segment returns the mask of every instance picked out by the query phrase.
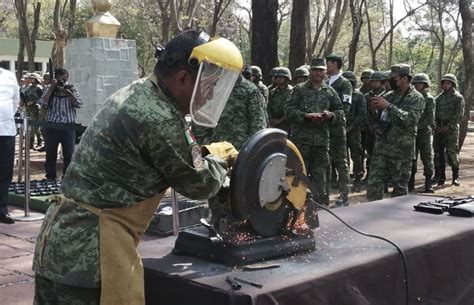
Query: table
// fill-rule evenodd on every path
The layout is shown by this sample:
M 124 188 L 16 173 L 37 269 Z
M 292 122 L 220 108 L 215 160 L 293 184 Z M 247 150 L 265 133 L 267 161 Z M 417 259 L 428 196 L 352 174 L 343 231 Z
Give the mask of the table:
M 405 304 L 406 297 L 403 266 L 401 256 L 392 245 L 382 241 L 362 236 L 350 230 L 325 211 L 319 214 L 321 227 L 315 230 L 316 252 L 274 260 L 281 268 L 255 271 L 245 271 L 191 257 L 171 254 L 175 237 L 157 240 L 149 237 L 139 247 L 145 268 L 146 304 L 186 305 L 215 304 L 302 305 L 306 304 L 361 305 L 371 304 L 384 305 Z M 332 210 L 349 223 L 362 231 L 383 236 L 398 244 L 406 255 L 409 275 L 410 304 L 448 304 L 469 305 L 474 303 L 474 219 L 422 213 L 413 211 L 413 205 L 421 201 L 435 200 L 431 197 L 413 195 L 376 201 Z M 262 289 L 243 284 L 240 291 L 232 291 L 224 279 L 228 275 L 235 275 L 264 285 Z

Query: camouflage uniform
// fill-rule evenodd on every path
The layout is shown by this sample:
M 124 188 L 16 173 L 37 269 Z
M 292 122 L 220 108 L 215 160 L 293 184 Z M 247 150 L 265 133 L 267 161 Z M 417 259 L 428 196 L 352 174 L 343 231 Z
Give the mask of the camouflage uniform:
M 96 115 L 85 132 L 62 183 L 62 191 L 66 197 L 100 208 L 115 208 L 129 206 L 154 196 L 170 187 L 187 197 L 199 199 L 214 195 L 219 191 L 225 179 L 227 172 L 216 160 L 210 157 L 194 162 L 191 154 L 197 145 L 188 129 L 182 113 L 173 98 L 159 87 L 155 76 L 148 79 L 141 79 L 128 86 L 121 89 L 108 98 L 103 107 Z M 43 247 L 37 242 L 32 270 L 42 277 L 59 284 L 91 288 L 96 288 L 100 286 L 98 217 L 90 212 L 73 204 L 66 204 L 60 208 L 52 223 L 51 231 Z M 42 240 L 45 230 L 45 224 L 55 216 L 50 213 L 54 209 L 53 205 L 48 209 L 38 239 Z
M 227 141 L 234 145 L 238 151 L 250 137 L 258 131 L 267 127 L 267 115 L 263 106 L 262 97 L 258 90 L 253 83 L 241 77 L 237 82 L 231 93 L 217 125 L 215 128 L 209 128 L 193 125 L 193 131 L 199 144 L 205 145 L 215 142 Z M 227 196 L 220 196 L 225 193 L 223 190 L 219 196 L 209 198 L 208 202 L 212 215 L 212 221 L 214 224 L 224 215 L 230 215 L 230 207 Z
M 269 93 L 269 102 L 267 106 L 267 110 L 270 123 L 274 120 L 278 120 L 283 119 L 282 122 L 271 127 L 279 128 L 286 131 L 286 132 L 290 132 L 291 125 L 289 123 L 285 118 L 285 105 L 288 99 L 290 93 L 293 88 L 291 85 L 288 84 L 282 87 L 275 86 Z M 291 72 L 285 67 L 281 67 L 275 73 L 274 77 L 285 77 L 287 80 L 287 82 L 291 81 Z
M 341 76 L 330 85 L 337 93 L 342 103 L 344 113 L 344 117 L 339 120 L 336 124 L 332 124 L 329 128 L 330 134 L 330 156 L 332 161 L 333 171 L 333 175 L 331 175 L 330 166 L 328 173 L 328 181 L 327 185 L 328 189 L 331 184 L 331 180 L 336 178 L 335 171 L 336 170 L 338 175 L 339 191 L 342 194 L 348 194 L 350 181 L 347 152 L 347 142 L 345 124 L 345 117 L 350 111 L 353 87 L 348 80 Z M 346 99 L 348 95 L 349 99 Z
M 445 173 L 445 161 L 444 157 L 445 151 L 448 158 L 448 162 L 452 168 L 453 174 L 453 185 L 455 180 L 458 179 L 459 173 L 459 158 L 458 154 L 459 148 L 458 144 L 459 138 L 459 124 L 464 112 L 465 101 L 462 95 L 454 89 L 457 84 L 456 80 L 455 86 L 448 92 L 445 91 L 441 93 L 435 98 L 436 108 L 435 114 L 436 122 L 436 128 L 445 127 L 450 127 L 446 133 L 441 133 L 436 130 L 434 136 L 435 170 L 438 177 L 438 184 L 443 184 L 446 178 Z
M 43 87 L 37 83 L 36 85 L 32 85 L 26 90 L 22 96 L 23 98 L 23 102 L 26 107 L 26 114 L 30 119 L 36 123 L 40 120 L 40 107 L 37 102 L 41 97 L 43 93 Z M 42 143 L 42 139 L 39 127 L 35 125 L 31 127 L 30 142 L 30 147 L 33 147 L 35 136 L 36 138 L 36 142 L 39 147 Z M 31 102 L 31 106 L 27 104 Z
M 407 185 L 410 175 L 411 167 L 414 154 L 417 124 L 422 112 L 424 108 L 424 100 L 422 95 L 413 88 L 410 87 L 407 92 L 401 94 L 400 90 L 387 92 L 383 97 L 392 104 L 387 110 L 387 119 L 384 126 L 381 124 L 376 132 L 376 139 L 374 147 L 372 159 L 370 165 L 371 170 L 368 182 L 367 197 L 368 201 L 383 199 L 384 189 L 384 185 L 389 175 L 393 184 L 393 188 L 392 197 L 394 197 L 408 194 Z
M 367 78 L 371 78 L 373 72 L 375 72 L 371 69 L 366 69 L 361 73 L 361 77 L 360 78 L 362 81 Z M 363 83 L 363 84 L 359 89 L 360 92 L 365 95 L 367 93 L 371 90 L 371 87 Z
M 301 152 L 306 164 L 311 180 L 315 183 L 319 198 L 317 198 L 321 203 L 326 194 L 326 171 L 329 164 L 329 125 L 338 122 L 338 118 L 343 117 L 342 104 L 335 90 L 323 82 L 320 87 L 316 88 L 308 79 L 306 82 L 296 85 L 293 89 L 286 106 L 286 114 L 288 119 L 293 125 L 290 139 L 294 142 Z M 326 111 L 334 112 L 335 116 L 331 122 L 326 122 L 320 123 L 311 121 L 304 118 L 306 113 L 320 113 Z
M 262 72 L 259 66 L 251 66 L 252 72 L 252 74 L 255 78 L 254 83 L 257 87 L 262 95 L 264 99 L 265 105 L 269 104 L 268 103 L 269 97 L 269 91 L 267 87 L 268 86 L 265 86 L 261 80 L 262 76 Z
M 434 152 L 433 149 L 433 132 L 435 112 L 435 101 L 432 95 L 431 95 L 426 89 L 420 92 L 423 96 L 425 100 L 425 108 L 420 118 L 417 129 L 415 158 L 412 169 L 412 176 L 409 184 L 409 188 L 414 188 L 415 173 L 417 172 L 417 164 L 418 152 L 422 161 L 424 170 L 423 173 L 425 177 L 425 192 L 432 192 L 431 183 L 434 168 L 433 159 Z

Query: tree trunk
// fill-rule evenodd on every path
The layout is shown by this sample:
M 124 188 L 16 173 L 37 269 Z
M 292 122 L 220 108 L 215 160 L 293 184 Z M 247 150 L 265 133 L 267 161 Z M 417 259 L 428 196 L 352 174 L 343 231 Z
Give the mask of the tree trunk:
M 436 11 L 438 15 L 439 29 L 440 27 L 439 38 L 439 53 L 437 65 L 437 76 L 438 86 L 440 90 L 441 88 L 441 81 L 443 74 L 444 57 L 445 51 L 445 32 L 443 28 L 444 24 L 443 23 L 443 11 L 440 7 L 436 7 Z
M 297 68 L 305 63 L 306 39 L 306 21 L 307 13 L 309 10 L 309 0 L 300 0 L 296 1 L 293 1 L 292 13 L 291 18 L 290 42 L 289 59 L 289 67 L 290 71 L 294 71 Z
M 360 37 L 361 30 L 363 22 L 362 15 L 362 9 L 364 0 L 360 1 L 360 3 L 356 0 L 350 0 L 349 4 L 351 12 L 351 17 L 353 29 L 352 30 L 352 36 L 351 41 L 349 47 L 349 61 L 348 70 L 354 71 L 356 60 L 356 56 L 358 44 Z
M 463 54 L 465 73 L 465 79 L 462 93 L 465 98 L 465 114 L 460 127 L 459 150 L 462 147 L 467 133 L 468 121 L 471 108 L 474 98 L 474 69 L 473 65 L 474 61 L 474 50 L 473 42 L 474 38 L 473 31 L 473 25 L 474 11 L 471 7 L 471 0 L 459 0 L 459 7 L 462 19 L 462 34 L 461 39 Z
M 334 47 L 338 37 L 344 20 L 348 5 L 349 0 L 337 0 L 335 16 L 334 15 L 333 23 L 329 39 L 327 44 L 323 55 L 326 56 L 333 52 Z
M 217 32 L 217 25 L 222 16 L 229 4 L 230 4 L 231 0 L 215 0 L 214 3 L 214 8 L 213 17 L 211 25 L 210 34 L 211 37 L 216 36 Z
M 278 10 L 278 0 L 252 0 L 252 11 L 251 30 L 252 34 L 251 43 L 251 63 L 258 66 L 262 69 L 263 80 L 268 83 L 269 79 L 269 73 L 272 68 L 279 65 L 277 53 L 278 49 L 278 33 L 277 29 L 278 25 L 278 18 L 277 14 Z
M 393 53 L 393 31 L 391 31 L 390 34 L 389 39 L 388 58 L 388 62 L 387 66 L 389 67 L 392 65 Z M 389 12 L 390 24 L 390 28 L 393 28 L 394 22 L 394 10 L 393 8 L 394 2 L 395 1 L 391 0 L 389 2 Z
M 312 43 L 311 24 L 310 14 L 311 9 L 309 6 L 308 9 L 306 12 L 305 20 L 306 26 L 305 25 L 306 31 L 306 56 L 305 63 L 309 63 L 311 61 L 312 57 L 312 51 L 313 51 L 312 47 Z

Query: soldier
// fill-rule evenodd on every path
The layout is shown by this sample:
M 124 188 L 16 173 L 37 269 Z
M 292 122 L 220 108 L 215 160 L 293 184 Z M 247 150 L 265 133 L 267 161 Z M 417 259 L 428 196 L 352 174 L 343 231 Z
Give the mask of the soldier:
M 365 96 L 367 108 L 367 113 L 366 132 L 364 141 L 365 145 L 365 150 L 367 155 L 366 164 L 366 176 L 363 181 L 366 182 L 368 181 L 370 172 L 370 162 L 376 137 L 375 132 L 374 126 L 377 122 L 381 111 L 377 111 L 369 108 L 370 102 L 372 96 L 381 96 L 387 92 L 383 86 L 386 77 L 384 72 L 379 71 L 375 71 L 371 77 L 370 83 L 371 89 Z
M 238 151 L 249 138 L 258 131 L 267 127 L 267 114 L 264 105 L 263 98 L 258 89 L 254 84 L 242 77 L 239 77 L 231 93 L 220 118 L 218 125 L 214 128 L 206 128 L 193 124 L 193 131 L 199 144 L 205 145 L 217 142 L 225 141 L 231 143 Z M 219 229 L 219 220 L 230 214 L 230 205 L 223 190 L 219 195 L 208 199 L 208 203 L 212 215 L 211 222 Z M 226 190 L 228 186 L 226 183 Z
M 391 67 L 393 84 L 392 85 L 393 90 L 381 96 L 371 96 L 370 107 L 376 110 L 382 110 L 378 122 L 376 129 L 376 139 L 374 147 L 373 155 L 370 166 L 370 173 L 367 191 L 367 197 L 368 201 L 383 199 L 384 191 L 384 185 L 388 177 L 390 177 L 393 185 L 392 197 L 400 196 L 408 194 L 407 184 L 409 180 L 414 151 L 416 135 L 416 130 L 419 119 L 424 109 L 424 100 L 422 95 L 411 86 L 411 77 L 410 73 L 411 67 L 402 63 L 401 65 L 395 65 Z
M 301 152 L 306 164 L 310 178 L 316 184 L 316 188 L 318 193 L 314 195 L 317 202 L 322 204 L 329 205 L 329 198 L 326 192 L 326 171 L 329 164 L 329 125 L 336 123 L 343 114 L 342 105 L 338 96 L 334 89 L 329 86 L 324 82 L 326 66 L 325 60 L 320 58 L 314 58 L 311 62 L 309 79 L 305 82 L 295 86 L 289 98 L 286 108 L 286 115 L 292 126 L 292 134 L 290 138 L 297 145 Z
M 42 86 L 45 87 L 49 85 L 51 81 L 51 77 L 49 73 L 47 72 L 48 73 L 44 73 L 43 78 Z
M 252 75 L 252 70 L 250 65 L 246 64 L 243 67 L 242 72 L 242 76 L 246 79 L 250 81 L 251 81 Z
M 427 90 L 430 86 L 430 81 L 428 75 L 424 73 L 420 73 L 413 76 L 412 83 L 416 90 L 422 94 L 425 100 L 425 107 L 418 124 L 417 131 L 416 144 L 415 159 L 413 163 L 412 172 L 408 187 L 411 192 L 414 188 L 415 176 L 417 169 L 417 158 L 419 153 L 423 164 L 424 170 L 423 172 L 425 177 L 424 192 L 429 193 L 433 193 L 432 183 L 433 171 L 434 167 L 433 162 L 433 134 L 435 111 L 435 101 L 432 95 Z
M 390 91 L 392 90 L 390 80 L 391 82 L 391 76 L 390 78 L 391 71 L 389 70 L 385 71 L 384 72 L 384 78 L 382 84 L 386 92 Z
M 445 151 L 448 158 L 448 162 L 452 169 L 452 185 L 460 186 L 459 173 L 459 150 L 458 146 L 459 136 L 459 125 L 460 121 L 463 116 L 465 103 L 463 96 L 456 90 L 458 86 L 457 78 L 452 74 L 447 74 L 442 77 L 441 83 L 443 91 L 435 98 L 436 108 L 435 114 L 436 120 L 436 126 L 434 136 L 435 170 L 435 174 L 438 185 L 443 185 L 446 179 L 445 172 L 445 162 L 444 157 Z
M 309 70 L 304 66 L 301 66 L 295 70 L 294 77 L 294 85 L 296 85 L 305 82 L 308 78 L 309 74 Z
M 342 103 L 344 115 L 336 124 L 332 124 L 329 128 L 330 134 L 330 158 L 332 162 L 329 167 L 327 188 L 329 194 L 330 181 L 336 182 L 336 177 L 338 176 L 338 183 L 340 196 L 334 206 L 345 206 L 349 204 L 348 197 L 350 180 L 347 151 L 347 143 L 345 125 L 345 117 L 349 113 L 352 101 L 352 95 L 353 89 L 351 83 L 342 76 L 342 57 L 336 54 L 332 54 L 326 57 L 327 67 L 326 74 L 329 76 L 328 83 L 337 93 Z M 331 164 L 332 166 L 332 175 L 331 172 Z
M 30 84 L 28 88 L 25 92 L 21 94 L 22 100 L 22 106 L 26 107 L 26 114 L 31 120 L 32 125 L 31 129 L 30 140 L 30 149 L 34 148 L 35 137 L 36 139 L 37 148 L 41 147 L 42 143 L 42 137 L 39 128 L 37 124 L 39 120 L 40 116 L 40 106 L 38 103 L 38 101 L 41 97 L 43 93 L 43 87 L 41 86 L 42 80 L 40 75 L 36 73 L 30 73 L 28 76 Z
M 260 67 L 256 66 L 251 66 L 252 72 L 252 81 L 258 88 L 264 98 L 265 104 L 266 106 L 268 103 L 269 91 L 267 87 L 263 84 L 262 80 L 262 72 Z
M 367 122 L 367 103 L 365 97 L 358 89 L 354 89 L 352 96 L 352 101 L 350 109 L 346 117 L 346 123 L 347 143 L 350 153 L 353 165 L 353 175 L 354 179 L 352 191 L 355 192 L 360 192 L 360 183 L 364 173 L 363 161 L 364 157 L 364 153 L 362 148 L 361 135 L 361 127 Z M 341 75 L 350 81 L 353 88 L 356 88 L 357 84 L 357 79 L 355 73 L 351 71 L 346 71 Z
M 366 69 L 361 73 L 361 77 L 360 78 L 362 82 L 362 86 L 359 89 L 359 91 L 363 94 L 364 94 L 368 93 L 371 89 L 371 78 L 373 72 L 375 72 L 371 69 Z
M 143 268 L 136 247 L 164 193 L 170 187 L 190 198 L 201 199 L 217 193 L 224 181 L 228 171 L 221 165 L 222 161 L 209 156 L 202 157 L 200 148 L 194 139 L 183 116 L 191 112 L 193 122 L 209 126 L 216 126 L 220 113 L 214 109 L 223 108 L 242 67 L 242 58 L 240 52 L 230 41 L 220 38 L 209 41 L 206 34 L 192 31 L 182 33 L 168 42 L 165 47 L 157 52 L 159 57 L 152 76 L 137 81 L 112 94 L 87 128 L 62 183 L 62 195 L 55 197 L 48 210 L 36 244 L 33 268 L 35 272 L 35 304 L 144 304 Z
M 279 128 L 288 132 L 290 131 L 290 125 L 288 121 L 285 117 L 285 105 L 287 101 L 289 95 L 293 87 L 289 84 L 292 78 L 291 73 L 289 69 L 285 67 L 280 67 L 277 71 L 275 77 L 275 81 L 276 87 L 270 91 L 269 96 L 269 103 L 267 107 L 268 115 L 271 127 Z

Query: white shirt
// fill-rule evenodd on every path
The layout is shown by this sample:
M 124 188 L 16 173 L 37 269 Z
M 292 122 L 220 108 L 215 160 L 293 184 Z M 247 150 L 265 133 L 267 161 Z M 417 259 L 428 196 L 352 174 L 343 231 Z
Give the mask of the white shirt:
M 332 85 L 341 75 L 342 77 L 342 72 L 340 72 L 337 74 L 329 76 L 328 83 L 330 85 Z
M 16 136 L 16 130 L 14 118 L 14 115 L 18 107 L 20 99 L 19 88 L 15 75 L 11 72 L 0 67 L 0 136 Z

